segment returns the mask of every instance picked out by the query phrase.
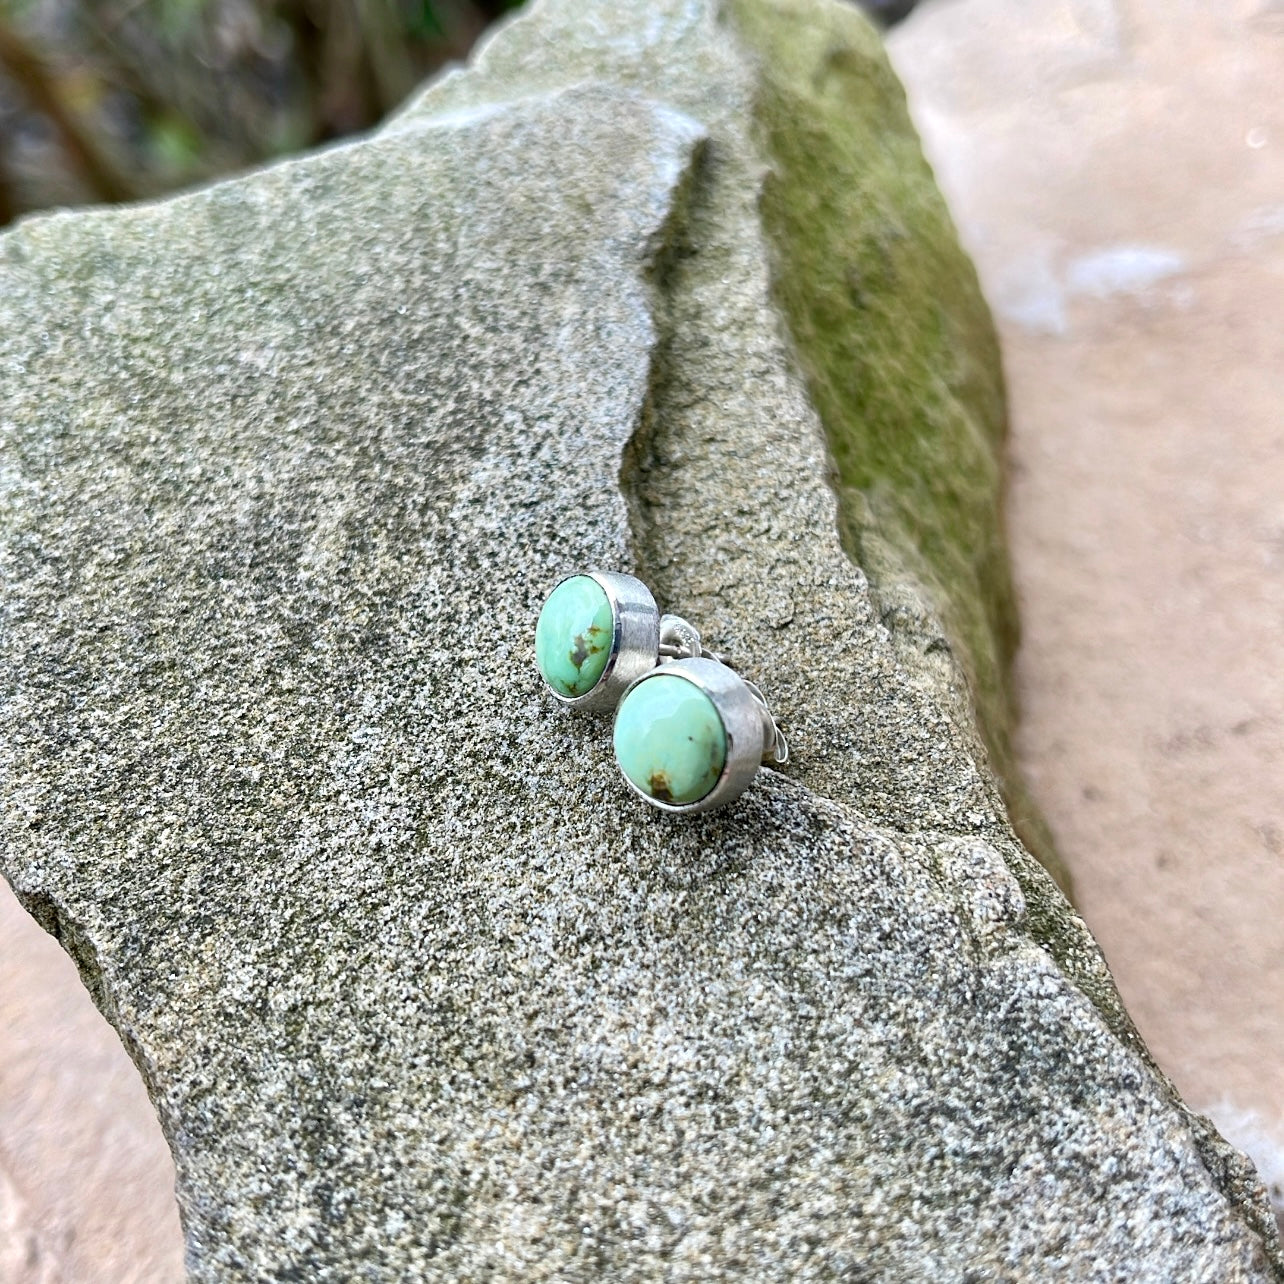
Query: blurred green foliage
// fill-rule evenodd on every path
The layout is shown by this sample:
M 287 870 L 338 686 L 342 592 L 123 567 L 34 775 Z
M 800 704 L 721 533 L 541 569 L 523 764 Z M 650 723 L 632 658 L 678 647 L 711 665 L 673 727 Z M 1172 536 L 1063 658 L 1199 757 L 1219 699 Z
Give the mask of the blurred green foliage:
M 153 195 L 371 127 L 443 63 L 463 57 L 488 24 L 522 0 L 0 0 L 0 224 L 26 211 L 48 206 Z

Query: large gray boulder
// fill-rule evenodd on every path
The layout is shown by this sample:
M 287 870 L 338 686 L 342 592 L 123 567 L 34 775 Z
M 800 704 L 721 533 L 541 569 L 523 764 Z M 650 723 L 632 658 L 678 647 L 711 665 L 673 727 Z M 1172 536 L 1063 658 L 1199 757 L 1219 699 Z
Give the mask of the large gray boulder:
M 1006 761 L 1005 663 L 1014 640 L 999 517 L 1002 400 L 991 333 L 870 28 L 834 3 L 546 2 L 496 35 L 471 69 L 443 78 L 377 136 L 154 206 L 36 218 L 0 239 L 0 678 L 5 720 L 0 863 L 24 903 L 64 944 L 142 1071 L 173 1149 L 194 1280 L 996 1280 L 1261 1281 L 1284 1278 L 1275 1230 L 1251 1168 L 1185 1109 L 1138 1041 L 1086 929 L 1016 836 L 1002 793 L 1023 810 Z M 729 809 L 679 824 L 638 804 L 613 768 L 608 724 L 554 710 L 533 669 L 531 631 L 542 596 L 561 574 L 592 567 L 634 570 L 767 687 L 796 755 Z

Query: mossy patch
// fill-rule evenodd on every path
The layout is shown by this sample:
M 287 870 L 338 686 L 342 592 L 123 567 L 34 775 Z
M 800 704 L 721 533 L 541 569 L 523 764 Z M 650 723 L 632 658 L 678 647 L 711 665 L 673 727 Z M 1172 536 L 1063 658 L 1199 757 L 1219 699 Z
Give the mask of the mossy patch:
M 1018 641 L 1018 621 L 1003 521 L 1005 398 L 997 340 L 973 267 L 963 251 L 909 118 L 903 94 L 873 27 L 850 6 L 733 0 L 728 7 L 739 34 L 762 56 L 755 122 L 771 166 L 762 193 L 762 212 L 775 263 L 774 286 L 832 454 L 844 549 L 867 573 L 893 634 L 924 651 L 949 647 L 967 676 L 986 748 L 1013 821 L 1026 844 L 1067 890 L 1069 882 L 1043 822 L 1019 778 L 1011 745 L 1015 713 L 1010 668 Z

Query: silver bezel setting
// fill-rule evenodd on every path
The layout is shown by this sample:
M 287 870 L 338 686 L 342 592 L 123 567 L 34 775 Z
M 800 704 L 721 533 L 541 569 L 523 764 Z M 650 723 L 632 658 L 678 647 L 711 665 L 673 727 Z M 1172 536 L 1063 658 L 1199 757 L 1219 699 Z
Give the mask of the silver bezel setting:
M 592 689 L 580 696 L 566 697 L 545 682 L 546 689 L 560 703 L 571 709 L 590 711 L 613 708 L 633 682 L 654 668 L 658 661 L 660 640 L 660 612 L 652 594 L 644 583 L 631 575 L 613 572 L 590 571 L 564 577 L 550 591 L 549 596 L 566 580 L 584 575 L 593 580 L 604 590 L 612 610 L 613 632 L 611 650 L 602 674 Z
M 724 806 L 736 800 L 754 779 L 775 736 L 775 725 L 764 704 L 754 695 L 749 686 L 735 671 L 717 660 L 701 657 L 666 661 L 635 680 L 621 698 L 621 703 L 632 689 L 651 678 L 666 675 L 685 678 L 710 699 L 723 725 L 727 744 L 724 768 L 713 788 L 701 799 L 685 804 L 668 803 L 650 796 L 620 771 L 629 789 L 651 806 L 666 813 L 693 814 Z

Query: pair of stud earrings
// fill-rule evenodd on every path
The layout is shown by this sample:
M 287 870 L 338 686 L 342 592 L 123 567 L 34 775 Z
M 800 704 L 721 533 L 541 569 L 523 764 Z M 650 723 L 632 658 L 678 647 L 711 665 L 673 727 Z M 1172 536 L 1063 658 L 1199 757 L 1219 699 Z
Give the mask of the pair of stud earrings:
M 631 575 L 597 571 L 562 579 L 547 597 L 537 622 L 535 640 L 537 667 L 555 697 L 568 707 L 593 711 L 616 710 L 613 736 L 616 759 L 629 786 L 649 804 L 670 813 L 694 813 L 729 804 L 743 793 L 764 761 L 787 762 L 789 749 L 760 689 L 702 646 L 698 631 L 678 615 L 661 614 L 648 587 Z

